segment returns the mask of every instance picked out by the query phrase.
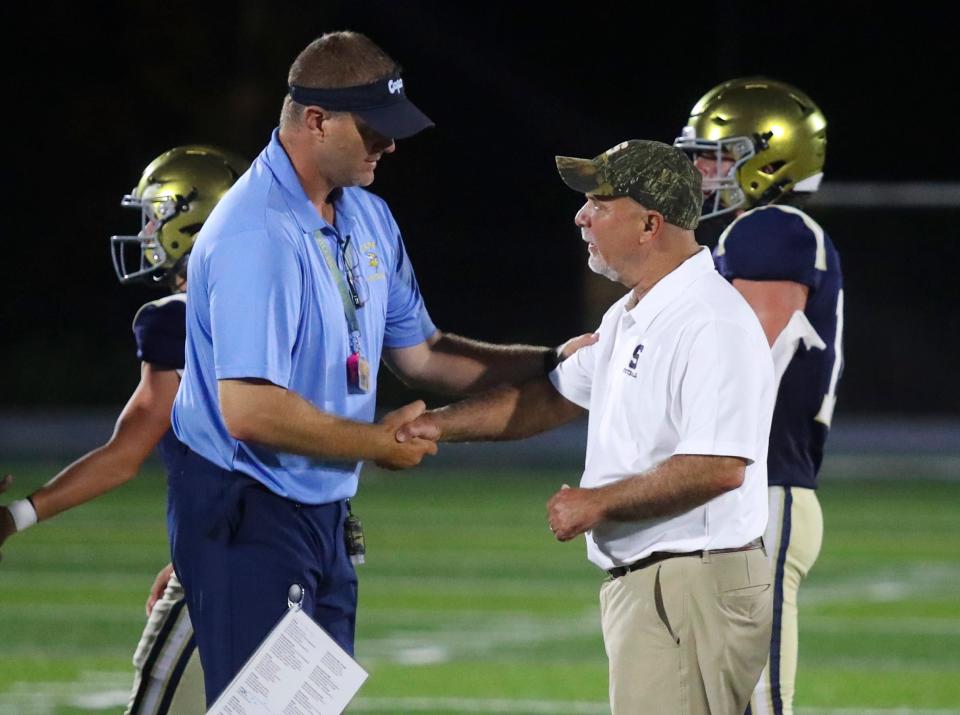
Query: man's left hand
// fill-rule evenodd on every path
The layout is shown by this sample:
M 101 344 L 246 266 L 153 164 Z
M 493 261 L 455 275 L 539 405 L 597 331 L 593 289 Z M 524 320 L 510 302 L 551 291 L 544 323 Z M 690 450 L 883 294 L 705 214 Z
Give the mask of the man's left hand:
M 604 508 L 598 490 L 586 488 L 571 488 L 566 484 L 550 498 L 547 504 L 548 520 L 551 530 L 559 541 L 568 541 L 593 528 L 604 519 Z
M 435 417 L 429 412 L 425 412 L 414 419 L 400 426 L 395 435 L 397 442 L 404 442 L 414 438 L 421 438 L 435 441 L 439 441 L 441 437 L 441 431 Z

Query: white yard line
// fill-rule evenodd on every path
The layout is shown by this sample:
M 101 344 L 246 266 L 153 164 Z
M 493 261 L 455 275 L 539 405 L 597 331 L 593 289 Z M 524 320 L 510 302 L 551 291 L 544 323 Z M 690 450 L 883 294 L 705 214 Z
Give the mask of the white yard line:
M 376 711 L 393 712 L 397 711 L 420 712 L 492 713 L 505 713 L 516 715 L 609 715 L 610 709 L 607 703 L 597 702 L 541 700 L 452 698 L 404 697 L 406 698 L 359 698 L 352 703 L 347 711 Z
M 610 711 L 608 704 L 604 702 L 516 699 L 449 698 L 443 697 L 365 698 L 361 696 L 350 705 L 349 712 L 368 712 L 373 711 L 394 712 L 398 711 L 417 712 L 482 713 L 505 713 L 516 715 L 608 715 Z M 903 708 L 880 709 L 840 708 L 799 708 L 796 712 L 800 715 L 960 715 L 960 709 L 925 709 Z
M 363 639 L 357 643 L 360 660 L 384 660 L 407 665 L 428 665 L 499 653 L 512 647 L 528 648 L 540 644 L 594 636 L 598 644 L 597 656 L 602 658 L 599 617 L 597 613 L 592 612 L 573 618 L 538 618 L 526 616 L 475 618 L 467 625 L 454 619 L 449 622 L 434 623 L 430 629 L 396 631 L 384 637 Z
M 907 707 L 885 709 L 881 708 L 866 709 L 856 708 L 814 708 L 802 707 L 795 710 L 800 715 L 960 715 L 960 710 L 954 709 L 916 709 Z
M 861 633 L 868 634 L 898 634 L 944 636 L 960 636 L 960 618 L 924 618 L 920 617 L 904 618 L 893 616 L 884 618 L 878 617 L 852 619 L 848 616 L 805 615 L 801 611 L 800 622 L 802 631 Z
M 132 672 L 83 672 L 76 681 L 32 682 L 16 683 L 10 693 L 0 693 L 0 715 L 50 715 L 63 706 L 95 711 L 108 709 L 112 712 L 128 703 L 132 681 Z
M 492 698 L 420 697 L 359 697 L 350 705 L 349 712 L 414 712 L 481 713 L 519 715 L 608 715 L 610 711 L 607 702 Z M 30 683 L 31 692 L 27 692 L 27 684 L 22 685 L 19 693 L 0 694 L 0 715 L 50 715 L 59 706 L 67 705 L 93 711 L 125 705 L 129 694 L 127 690 L 114 689 L 78 694 L 76 690 L 90 687 L 91 682 L 64 683 Z M 824 708 L 802 707 L 795 710 L 800 715 L 960 715 L 960 710 L 904 707 L 890 708 Z
M 914 598 L 933 597 L 956 594 L 956 584 L 960 579 L 960 566 L 950 563 L 933 562 L 906 564 L 901 567 L 887 567 L 854 574 L 846 578 L 832 579 L 821 584 L 815 580 L 804 585 L 801 594 L 801 619 L 804 607 L 846 601 L 864 603 L 888 603 Z

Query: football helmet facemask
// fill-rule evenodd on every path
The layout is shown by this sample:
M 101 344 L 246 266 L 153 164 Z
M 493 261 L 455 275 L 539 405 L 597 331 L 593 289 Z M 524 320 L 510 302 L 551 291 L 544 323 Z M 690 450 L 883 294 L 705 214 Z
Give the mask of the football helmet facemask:
M 141 215 L 141 229 L 138 235 L 116 235 L 111 237 L 111 250 L 114 268 L 121 283 L 136 281 L 160 282 L 192 249 L 198 232 L 218 201 L 249 165 L 248 161 L 230 152 L 212 146 L 190 145 L 169 150 L 149 163 L 136 187 L 122 199 L 121 206 L 140 209 Z M 126 250 L 135 245 L 138 251 Z
M 703 218 L 709 218 L 734 211 L 739 208 L 764 205 L 775 201 L 787 192 L 813 192 L 819 188 L 825 159 L 826 141 L 826 120 L 822 112 L 805 93 L 785 83 L 760 77 L 729 80 L 710 90 L 694 106 L 687 124 L 673 145 L 688 152 L 695 161 L 700 157 L 711 160 L 697 163 L 704 172 L 703 187 L 705 195 Z

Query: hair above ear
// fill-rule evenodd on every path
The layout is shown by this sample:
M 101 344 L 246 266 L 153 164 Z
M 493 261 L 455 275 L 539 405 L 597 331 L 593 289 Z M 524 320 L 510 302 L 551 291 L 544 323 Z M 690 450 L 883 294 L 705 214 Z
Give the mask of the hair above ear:
M 334 113 L 317 106 L 309 106 L 304 108 L 303 119 L 303 126 L 310 131 L 318 130 L 323 133 L 323 122 L 332 118 Z

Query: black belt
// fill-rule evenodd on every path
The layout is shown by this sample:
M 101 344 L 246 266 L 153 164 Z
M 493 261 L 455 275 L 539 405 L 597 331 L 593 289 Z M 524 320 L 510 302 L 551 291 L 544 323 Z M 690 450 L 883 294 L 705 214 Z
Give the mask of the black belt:
M 639 570 L 671 558 L 694 556 L 701 557 L 705 554 L 710 555 L 748 551 L 763 548 L 762 536 L 741 547 L 716 549 L 703 551 L 683 552 L 654 552 L 643 558 L 629 565 L 616 567 L 607 570 L 611 577 L 618 578 L 634 571 Z

